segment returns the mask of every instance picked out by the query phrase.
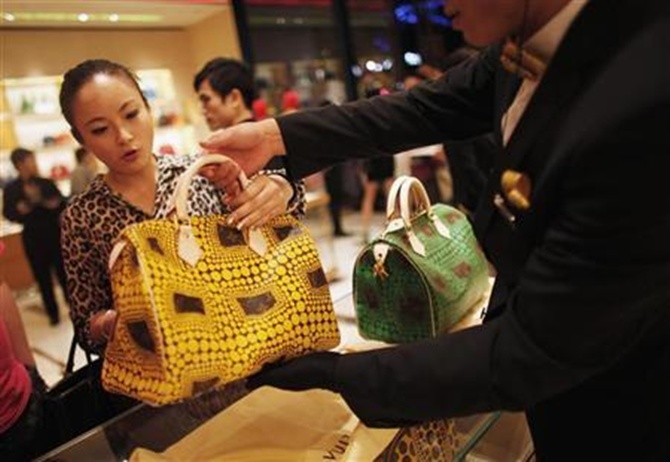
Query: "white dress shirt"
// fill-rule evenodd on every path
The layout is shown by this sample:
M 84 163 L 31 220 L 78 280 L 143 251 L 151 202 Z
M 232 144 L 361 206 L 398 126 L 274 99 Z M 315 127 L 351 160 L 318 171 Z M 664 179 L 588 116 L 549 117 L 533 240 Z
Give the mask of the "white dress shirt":
M 570 25 L 587 2 L 587 0 L 572 0 L 527 41 L 523 44 L 523 48 L 539 58 L 548 65 L 555 53 Z M 503 145 L 507 145 L 509 140 L 535 91 L 542 78 L 540 75 L 537 80 L 524 79 L 512 103 L 502 118 Z

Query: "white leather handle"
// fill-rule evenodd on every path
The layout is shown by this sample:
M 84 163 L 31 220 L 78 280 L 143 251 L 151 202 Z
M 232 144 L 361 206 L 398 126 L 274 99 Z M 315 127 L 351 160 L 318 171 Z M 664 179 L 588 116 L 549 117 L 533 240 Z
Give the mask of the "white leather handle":
M 413 214 L 418 209 L 422 209 L 429 212 L 431 207 L 431 202 L 426 190 L 422 183 L 416 177 L 409 177 L 402 185 L 400 192 L 400 213 L 406 227 L 411 227 L 411 221 Z M 411 193 L 414 200 L 410 202 L 410 195 Z
M 188 220 L 188 207 L 187 203 L 190 184 L 193 178 L 201 168 L 207 165 L 225 163 L 230 159 L 222 154 L 208 154 L 199 158 L 181 174 L 170 202 L 169 211 L 175 210 L 177 218 L 180 222 L 178 241 L 178 254 L 186 262 L 194 266 L 203 255 L 199 245 L 192 233 L 190 225 L 186 224 Z M 252 229 L 247 231 L 247 243 L 252 250 L 260 255 L 264 255 L 268 246 L 260 229 Z M 244 172 L 240 171 L 238 179 L 243 190 L 248 186 L 249 181 Z
M 193 178 L 201 168 L 207 165 L 224 163 L 231 159 L 221 154 L 207 154 L 199 158 L 182 173 L 178 181 L 173 195 L 170 200 L 168 210 L 175 210 L 178 220 L 186 220 L 188 217 L 188 197 L 190 185 Z M 243 171 L 240 171 L 238 179 L 243 190 L 250 183 Z
M 399 193 L 402 185 L 411 177 L 407 175 L 401 175 L 394 180 L 388 194 L 387 200 L 386 213 L 386 217 L 387 223 L 391 220 L 398 206 L 397 202 Z
M 425 188 L 421 182 L 415 177 L 410 177 L 403 182 L 400 191 L 400 214 L 412 249 L 418 254 L 425 256 L 425 247 L 418 238 L 412 229 L 412 219 L 416 214 L 417 209 L 423 209 L 439 234 L 446 238 L 452 237 L 448 228 L 431 209 L 431 201 Z M 413 201 L 409 201 L 412 194 Z

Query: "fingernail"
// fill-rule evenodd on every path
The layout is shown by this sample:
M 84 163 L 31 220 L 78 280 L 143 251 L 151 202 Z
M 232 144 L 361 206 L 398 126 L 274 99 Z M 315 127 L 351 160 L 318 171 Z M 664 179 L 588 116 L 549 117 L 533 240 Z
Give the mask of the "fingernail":
M 231 214 L 226 220 L 226 224 L 230 226 L 234 225 L 235 221 L 233 216 Z

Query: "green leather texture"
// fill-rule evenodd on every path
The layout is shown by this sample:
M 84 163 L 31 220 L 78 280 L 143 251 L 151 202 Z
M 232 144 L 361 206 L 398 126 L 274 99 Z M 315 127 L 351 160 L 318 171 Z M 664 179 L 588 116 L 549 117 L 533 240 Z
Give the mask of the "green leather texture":
M 404 228 L 394 231 L 387 230 L 362 249 L 355 263 L 353 276 L 355 309 L 359 333 L 364 338 L 392 343 L 403 343 L 431 337 L 447 330 L 459 321 L 482 298 L 489 287 L 487 262 L 476 240 L 470 223 L 462 212 L 444 204 L 435 204 L 430 208 L 448 228 L 451 236 L 447 238 L 439 234 L 426 213 L 416 216 L 412 221 L 412 229 L 426 249 L 425 256 L 418 255 L 411 247 Z M 374 247 L 382 242 L 390 246 L 383 262 L 383 271 L 375 267 Z

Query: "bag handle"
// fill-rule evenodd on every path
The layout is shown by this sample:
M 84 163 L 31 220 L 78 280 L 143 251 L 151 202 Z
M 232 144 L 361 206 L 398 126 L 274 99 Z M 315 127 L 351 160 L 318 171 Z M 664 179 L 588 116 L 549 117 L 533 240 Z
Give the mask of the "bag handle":
M 75 353 L 77 345 L 76 334 L 73 334 L 73 336 L 70 347 L 64 373 L 64 377 L 71 375 L 74 371 L 74 365 Z M 83 350 L 88 364 L 91 364 L 93 361 L 91 355 L 87 350 Z
M 392 184 L 387 197 L 386 216 L 387 223 L 391 221 L 397 209 L 399 208 L 398 203 L 398 197 L 401 187 L 411 176 L 405 175 L 401 175 L 396 178 Z
M 230 158 L 220 154 L 208 154 L 200 157 L 187 168 L 180 176 L 177 182 L 174 193 L 170 199 L 168 206 L 169 211 L 175 211 L 177 219 L 181 221 L 185 221 L 189 219 L 188 212 L 188 196 L 191 182 L 200 169 L 207 165 L 226 163 Z M 243 190 L 246 188 L 250 182 L 243 171 L 241 169 L 238 180 Z
M 220 154 L 208 154 L 200 157 L 179 176 L 175 190 L 168 203 L 168 215 L 175 214 L 178 224 L 177 253 L 181 259 L 194 267 L 203 255 L 202 251 L 192 231 L 189 219 L 187 202 L 190 185 L 193 178 L 201 168 L 207 165 L 224 163 L 230 159 Z M 268 245 L 261 231 L 259 228 L 248 230 L 246 238 L 247 244 L 253 251 L 262 256 L 266 253 Z M 108 265 L 110 272 L 126 244 L 125 240 L 118 240 L 114 246 L 110 254 Z M 242 170 L 237 178 L 243 190 L 250 182 Z
M 414 232 L 412 228 L 412 219 L 420 214 L 421 212 L 426 213 L 438 233 L 445 238 L 452 238 L 448 228 L 432 210 L 432 205 L 426 190 L 421 181 L 414 177 L 408 177 L 402 184 L 400 190 L 400 213 L 410 245 L 415 252 L 421 256 L 425 256 L 425 247 Z
M 180 234 L 178 244 L 178 254 L 186 262 L 194 266 L 203 254 L 191 232 L 191 228 L 188 222 L 188 207 L 187 202 L 190 185 L 193 178 L 201 168 L 207 165 L 224 163 L 232 159 L 220 154 L 208 154 L 200 157 L 182 173 L 177 183 L 174 194 L 171 199 L 168 210 L 175 210 L 176 217 L 180 224 Z M 261 230 L 257 228 L 247 230 L 247 244 L 253 251 L 262 256 L 266 253 L 268 246 Z M 243 190 L 251 183 L 241 169 L 237 178 Z

